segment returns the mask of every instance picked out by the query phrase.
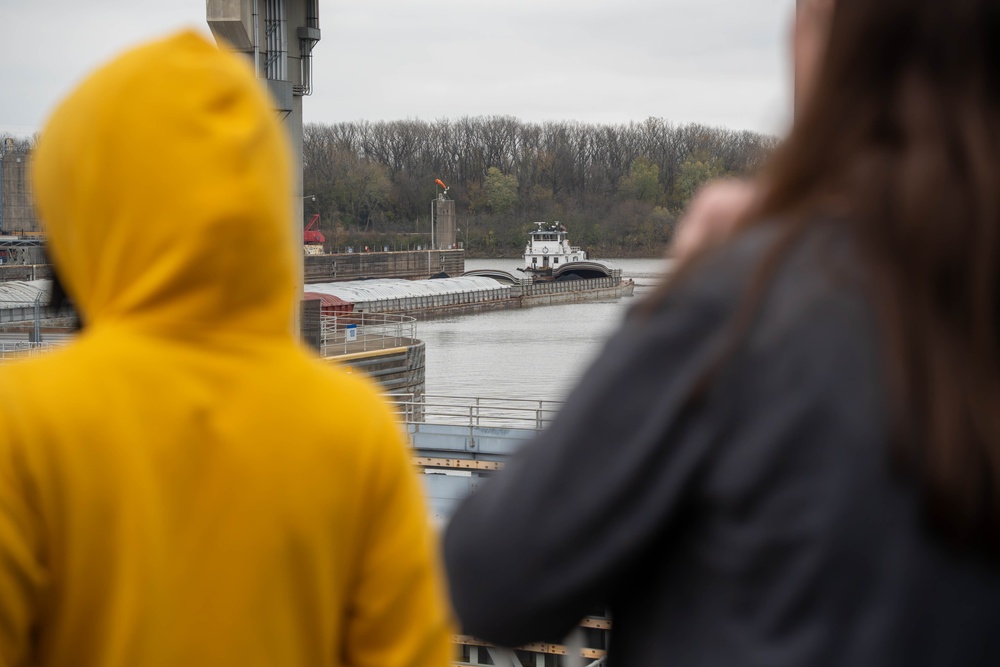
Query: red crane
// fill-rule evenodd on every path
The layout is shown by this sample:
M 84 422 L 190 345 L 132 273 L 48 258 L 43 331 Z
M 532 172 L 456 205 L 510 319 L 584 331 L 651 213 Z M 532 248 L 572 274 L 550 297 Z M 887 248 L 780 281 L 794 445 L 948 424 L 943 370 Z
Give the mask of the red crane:
M 320 218 L 320 214 L 314 214 L 308 224 L 304 229 L 304 244 L 322 244 L 326 241 L 325 237 L 317 227 Z

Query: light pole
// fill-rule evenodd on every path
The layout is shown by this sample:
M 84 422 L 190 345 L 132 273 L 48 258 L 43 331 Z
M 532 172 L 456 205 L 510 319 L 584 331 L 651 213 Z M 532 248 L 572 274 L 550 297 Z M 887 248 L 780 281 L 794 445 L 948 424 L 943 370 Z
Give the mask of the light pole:
M 316 202 L 316 195 L 305 195 L 301 197 L 303 202 L 308 200 L 312 203 Z M 305 225 L 304 221 L 305 209 L 304 204 L 302 210 L 302 214 L 300 222 Z

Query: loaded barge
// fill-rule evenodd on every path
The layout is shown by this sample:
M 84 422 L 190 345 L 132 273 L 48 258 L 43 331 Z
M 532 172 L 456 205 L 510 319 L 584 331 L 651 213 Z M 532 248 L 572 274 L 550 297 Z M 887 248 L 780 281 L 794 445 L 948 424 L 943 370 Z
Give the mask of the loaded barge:
M 570 244 L 565 227 L 558 223 L 537 223 L 524 252 L 522 266 L 513 271 L 483 269 L 466 272 L 459 277 L 440 277 L 423 280 L 386 279 L 316 282 L 306 285 L 304 298 L 320 300 L 324 314 L 355 312 L 372 313 L 400 313 L 423 319 L 461 315 L 497 310 L 601 300 L 610 300 L 634 295 L 634 281 L 623 279 L 621 270 L 606 262 L 588 260 L 586 252 Z
M 462 248 L 333 254 L 307 253 L 304 259 L 304 300 L 321 300 L 323 314 L 347 313 L 397 313 L 425 319 L 518 308 L 600 300 L 612 300 L 633 295 L 634 283 L 622 277 L 621 270 L 606 262 L 589 260 L 585 251 L 570 244 L 566 229 L 558 223 L 537 223 L 525 248 L 522 265 L 510 271 L 487 269 L 465 272 L 465 254 Z M 20 289 L 48 290 L 52 273 L 48 264 L 11 263 L 0 265 L 0 301 L 16 299 Z M 1 307 L 0 322 L 47 320 L 57 315 L 45 310 L 46 302 L 21 297 L 18 303 Z

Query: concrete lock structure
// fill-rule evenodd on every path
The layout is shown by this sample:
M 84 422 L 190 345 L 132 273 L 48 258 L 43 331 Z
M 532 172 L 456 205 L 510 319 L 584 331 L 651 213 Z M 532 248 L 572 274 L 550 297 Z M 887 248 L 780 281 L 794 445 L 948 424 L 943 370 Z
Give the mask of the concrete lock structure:
M 29 176 L 30 155 L 10 152 L 0 158 L 0 231 L 7 233 L 40 233 L 40 225 L 34 211 L 31 183 Z
M 455 202 L 442 196 L 433 201 L 434 206 L 435 250 L 448 249 L 456 247 L 457 220 Z
M 217 41 L 222 45 L 245 54 L 251 59 L 258 78 L 265 80 L 277 112 L 284 122 L 288 131 L 293 151 L 294 192 L 290 206 L 292 210 L 292 232 L 296 248 L 301 246 L 303 237 L 303 199 L 302 194 L 303 172 L 302 150 L 303 108 L 302 97 L 312 94 L 312 51 L 321 38 L 319 26 L 319 0 L 207 0 L 207 22 Z M 300 276 L 302 258 L 298 254 Z

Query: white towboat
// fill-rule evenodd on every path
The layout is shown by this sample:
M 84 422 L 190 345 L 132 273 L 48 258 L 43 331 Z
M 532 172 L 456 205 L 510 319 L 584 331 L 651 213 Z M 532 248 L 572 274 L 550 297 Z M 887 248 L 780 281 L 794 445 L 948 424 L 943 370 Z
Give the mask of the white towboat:
M 587 254 L 579 247 L 575 247 L 570 244 L 566 228 L 557 221 L 555 223 L 535 222 L 536 229 L 530 233 L 530 238 L 524 253 L 524 266 L 521 270 L 527 273 L 535 275 L 551 275 L 553 271 L 573 262 L 587 261 Z

